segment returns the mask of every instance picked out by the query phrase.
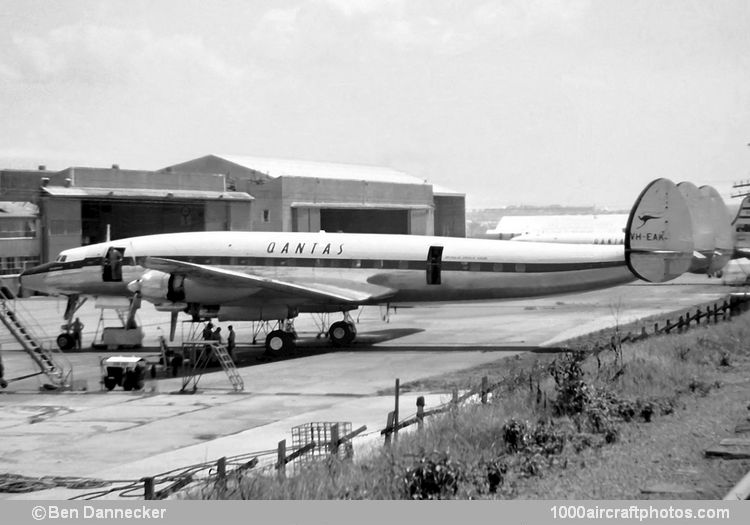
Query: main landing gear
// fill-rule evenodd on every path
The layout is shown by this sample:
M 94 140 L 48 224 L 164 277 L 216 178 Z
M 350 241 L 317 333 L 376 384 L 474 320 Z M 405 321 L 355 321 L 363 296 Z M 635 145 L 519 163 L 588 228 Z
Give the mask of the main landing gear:
M 295 347 L 295 340 L 297 337 L 292 318 L 285 321 L 279 321 L 278 328 L 268 333 L 265 343 L 266 353 L 276 355 L 291 352 Z
M 266 353 L 270 355 L 278 355 L 293 351 L 296 346 L 297 335 L 294 328 L 293 319 L 289 319 L 279 321 L 276 328 L 267 334 L 265 342 Z M 350 345 L 356 339 L 357 331 L 355 323 L 348 311 L 345 311 L 343 320 L 331 324 L 327 331 L 323 329 L 327 324 L 327 312 L 325 318 L 318 326 L 324 334 L 326 332 L 332 346 L 337 347 L 344 347 Z
M 332 345 L 336 347 L 342 347 L 350 344 L 355 340 L 357 333 L 356 326 L 348 312 L 344 312 L 344 320 L 333 323 L 329 328 L 328 335 Z

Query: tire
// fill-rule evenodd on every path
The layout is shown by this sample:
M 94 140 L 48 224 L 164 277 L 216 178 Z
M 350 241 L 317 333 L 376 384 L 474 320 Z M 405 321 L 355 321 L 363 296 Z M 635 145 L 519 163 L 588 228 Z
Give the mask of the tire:
M 354 340 L 356 336 L 356 328 L 352 323 L 344 321 L 340 321 L 332 324 L 329 330 L 329 338 L 333 346 L 339 347 L 351 344 Z
M 135 381 L 135 379 L 134 375 L 132 371 L 127 371 L 125 374 L 123 382 L 123 388 L 125 391 L 129 391 L 133 390 Z
M 109 391 L 113 390 L 116 385 L 117 384 L 115 379 L 111 377 L 107 376 L 108 377 L 104 377 L 104 385 Z
M 56 342 L 59 348 L 64 351 L 72 349 L 75 345 L 75 340 L 73 335 L 68 333 L 61 333 L 57 338 Z
M 275 355 L 282 354 L 292 350 L 295 346 L 292 334 L 279 330 L 274 330 L 267 335 L 265 344 L 266 352 L 267 353 Z

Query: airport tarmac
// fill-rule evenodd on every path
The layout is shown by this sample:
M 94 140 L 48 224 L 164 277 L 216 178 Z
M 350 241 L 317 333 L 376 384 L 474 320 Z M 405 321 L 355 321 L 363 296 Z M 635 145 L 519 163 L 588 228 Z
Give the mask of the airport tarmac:
M 179 379 L 150 380 L 143 392 L 99 391 L 99 359 L 105 352 L 68 353 L 76 378 L 88 381 L 88 392 L 40 393 L 38 377 L 14 382 L 0 396 L 0 428 L 3 434 L 0 472 L 37 476 L 51 475 L 133 480 L 224 456 L 274 450 L 281 439 L 291 440 L 292 426 L 319 421 L 347 421 L 355 428 L 367 424 L 367 437 L 355 439 L 355 456 L 382 442 L 378 434 L 393 406 L 393 397 L 379 394 L 399 378 L 402 383 L 481 365 L 521 352 L 555 344 L 564 339 L 659 313 L 674 311 L 723 297 L 732 290 L 702 276 L 686 276 L 666 285 L 632 284 L 595 292 L 514 301 L 427 305 L 396 309 L 385 322 L 385 308 L 367 307 L 359 316 L 359 342 L 349 349 L 334 350 L 314 337 L 315 327 L 308 315 L 297 322 L 302 347 L 310 347 L 311 353 L 298 352 L 295 358 L 268 362 L 251 358 L 262 350 L 246 345 L 240 349 L 251 365 L 240 368 L 246 391 L 234 394 L 223 371 L 203 375 L 195 395 L 175 395 L 182 383 Z M 3 357 L 7 379 L 35 371 L 32 362 L 2 333 Z M 24 300 L 42 326 L 59 328 L 63 305 L 47 297 Z M 168 332 L 168 316 L 145 308 L 141 313 L 146 331 L 146 346 L 155 346 L 159 331 Z M 427 395 L 427 408 L 448 400 L 446 393 L 410 392 L 401 396 L 402 417 L 413 414 L 417 395 Z M 84 342 L 92 341 L 99 313 L 89 303 L 78 313 L 85 324 Z M 82 491 L 54 489 L 15 496 L 22 498 L 67 498 Z M 249 323 L 234 323 L 240 343 L 251 338 Z

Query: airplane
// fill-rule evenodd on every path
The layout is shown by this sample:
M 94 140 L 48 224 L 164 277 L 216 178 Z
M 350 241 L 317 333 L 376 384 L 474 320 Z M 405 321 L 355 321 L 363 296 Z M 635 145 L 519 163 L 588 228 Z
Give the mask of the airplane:
M 277 328 L 268 333 L 265 342 L 267 352 L 284 352 L 294 347 L 293 320 L 301 313 L 342 313 L 343 320 L 332 323 L 327 334 L 333 346 L 351 345 L 358 332 L 349 312 L 363 305 L 496 299 L 530 297 L 606 288 L 639 279 L 658 283 L 678 277 L 691 267 L 695 242 L 689 202 L 674 183 L 664 178 L 651 182 L 636 200 L 629 216 L 624 245 L 574 245 L 406 235 L 230 231 L 163 234 L 120 239 L 62 251 L 54 261 L 24 271 L 20 276 L 21 289 L 68 297 L 65 319 L 70 319 L 83 296 L 117 296 L 130 298 L 130 323 L 143 298 L 154 304 L 157 310 L 171 313 L 171 335 L 173 339 L 178 312 L 187 312 L 196 320 L 216 317 L 221 321 L 278 321 Z

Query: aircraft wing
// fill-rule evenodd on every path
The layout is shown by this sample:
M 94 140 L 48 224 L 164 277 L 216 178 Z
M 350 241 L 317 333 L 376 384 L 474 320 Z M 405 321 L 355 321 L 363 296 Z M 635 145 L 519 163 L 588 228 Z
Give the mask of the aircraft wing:
M 146 268 L 173 274 L 183 275 L 195 280 L 226 286 L 244 286 L 264 289 L 268 291 L 318 300 L 351 303 L 362 303 L 374 300 L 383 299 L 394 293 L 393 289 L 364 282 L 346 283 L 334 285 L 327 283 L 306 282 L 302 283 L 289 280 L 279 280 L 211 266 L 191 263 L 170 259 L 154 257 L 147 257 L 142 265 Z

